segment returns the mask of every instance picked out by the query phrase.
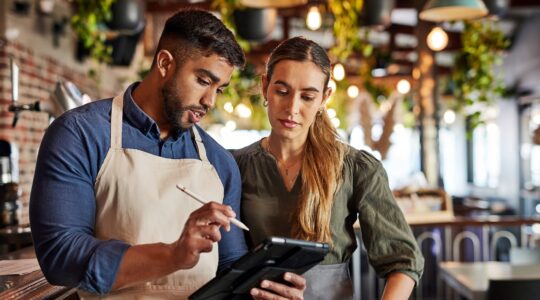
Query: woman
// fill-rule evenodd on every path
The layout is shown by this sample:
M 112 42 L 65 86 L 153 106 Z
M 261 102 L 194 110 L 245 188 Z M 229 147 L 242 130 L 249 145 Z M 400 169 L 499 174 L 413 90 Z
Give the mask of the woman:
M 270 55 L 265 74 L 262 78 L 262 90 L 272 130 L 269 136 L 245 148 L 233 152 L 242 174 L 242 215 L 250 230 L 247 242 L 252 246 L 268 236 L 284 236 L 330 243 L 331 251 L 320 265 L 305 273 L 307 285 L 304 295 L 305 299 L 351 299 L 353 294 L 347 263 L 356 247 L 353 225 L 358 218 L 361 224 L 362 236 L 369 255 L 370 262 L 379 275 L 388 278 L 382 299 L 407 299 L 423 271 L 423 259 L 411 231 L 393 197 L 387 182 L 386 174 L 380 162 L 366 152 L 357 150 L 341 142 L 325 110 L 325 104 L 332 91 L 328 86 L 331 64 L 326 52 L 315 42 L 299 37 L 283 41 Z

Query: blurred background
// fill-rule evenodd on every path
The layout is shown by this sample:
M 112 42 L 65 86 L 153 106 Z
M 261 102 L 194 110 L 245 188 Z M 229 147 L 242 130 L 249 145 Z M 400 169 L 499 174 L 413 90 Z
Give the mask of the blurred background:
M 397 201 L 409 221 L 426 257 L 426 272 L 413 297 L 420 299 L 446 299 L 458 295 L 474 299 L 473 294 L 461 293 L 451 272 L 446 274 L 444 262 L 511 262 L 511 253 L 517 249 L 538 250 L 540 231 L 540 55 L 540 0 L 431 1 L 419 0 L 183 0 L 5 0 L 0 2 L 0 172 L 0 253 L 8 253 L 31 245 L 28 215 L 28 202 L 38 148 L 49 123 L 65 111 L 91 101 L 120 94 L 130 83 L 141 79 L 149 69 L 165 20 L 177 10 L 195 8 L 212 11 L 234 31 L 247 55 L 247 68 L 235 72 L 230 85 L 201 124 L 220 144 L 229 149 L 243 147 L 267 135 L 269 126 L 260 94 L 260 78 L 269 52 L 284 39 L 300 35 L 314 40 L 329 51 L 333 66 L 331 85 L 335 91 L 327 104 L 327 112 L 343 139 L 356 148 L 369 151 L 383 162 Z M 365 299 L 379 298 L 382 284 L 374 275 L 360 251 L 351 265 L 357 288 Z M 484 278 L 483 295 L 487 292 L 488 278 Z

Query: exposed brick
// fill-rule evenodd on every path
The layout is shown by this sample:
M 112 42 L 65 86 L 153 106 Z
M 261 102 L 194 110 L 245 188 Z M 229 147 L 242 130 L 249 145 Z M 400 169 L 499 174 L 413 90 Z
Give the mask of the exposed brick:
M 8 107 L 11 103 L 11 77 L 9 57 L 13 57 L 18 63 L 20 70 L 19 79 L 20 83 L 19 90 L 19 103 L 30 103 L 38 100 L 44 102 L 50 102 L 50 94 L 55 88 L 56 80 L 61 79 L 73 81 L 84 92 L 89 91 L 95 100 L 98 89 L 96 83 L 85 74 L 74 71 L 60 61 L 49 57 L 36 55 L 33 49 L 29 49 L 18 43 L 9 42 L 0 48 L 0 138 L 16 144 L 19 149 L 19 184 L 22 192 L 21 197 L 23 208 L 21 223 L 28 224 L 28 203 L 35 167 L 38 149 L 49 122 L 48 114 L 36 112 L 21 112 L 16 128 L 12 128 L 13 114 L 7 111 Z

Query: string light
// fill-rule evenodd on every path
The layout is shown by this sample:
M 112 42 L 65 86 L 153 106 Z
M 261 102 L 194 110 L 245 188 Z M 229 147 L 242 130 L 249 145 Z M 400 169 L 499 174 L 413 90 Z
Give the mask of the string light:
M 235 110 L 238 116 L 242 118 L 248 118 L 250 117 L 252 113 L 251 109 L 244 104 L 242 103 L 240 103 L 240 104 L 236 106 Z
M 349 97 L 354 99 L 355 98 L 359 95 L 359 88 L 355 85 L 350 85 L 347 90 L 347 94 Z
M 449 124 L 453 124 L 455 122 L 456 116 L 455 112 L 452 110 L 448 110 L 443 113 L 443 118 L 445 122 L 445 123 Z
M 402 79 L 398 81 L 397 85 L 397 89 L 400 94 L 406 94 L 410 91 L 411 87 L 411 85 L 408 80 L 404 79 Z
M 234 108 L 231 102 L 227 102 L 223 105 L 225 106 L 223 107 L 226 112 L 231 113 L 234 111 Z

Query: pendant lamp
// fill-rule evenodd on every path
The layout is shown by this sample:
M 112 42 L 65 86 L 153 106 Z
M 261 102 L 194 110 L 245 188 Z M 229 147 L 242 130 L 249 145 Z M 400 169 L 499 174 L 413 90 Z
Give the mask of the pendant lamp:
M 488 11 L 484 3 L 480 0 L 429 0 L 420 13 L 419 18 L 426 21 L 438 22 L 470 19 L 479 18 L 487 15 Z
M 309 0 L 240 0 L 241 4 L 247 7 L 256 8 L 268 8 L 270 7 L 275 8 L 279 8 L 292 7 L 306 4 Z

